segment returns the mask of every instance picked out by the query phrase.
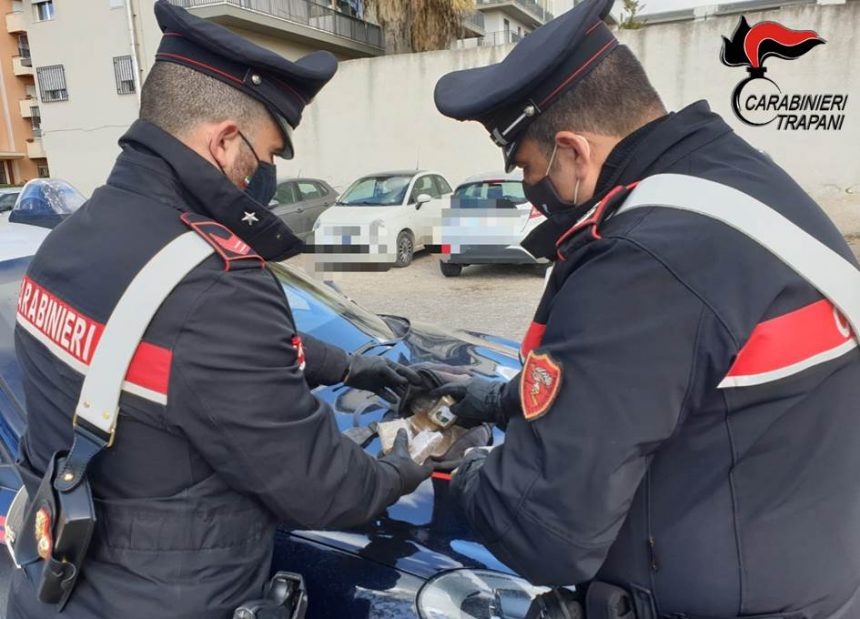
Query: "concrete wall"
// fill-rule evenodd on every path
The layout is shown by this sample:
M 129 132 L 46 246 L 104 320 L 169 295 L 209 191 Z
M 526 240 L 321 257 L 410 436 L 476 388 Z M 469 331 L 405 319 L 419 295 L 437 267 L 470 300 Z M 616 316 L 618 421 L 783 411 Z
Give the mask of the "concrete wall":
M 63 64 L 69 99 L 65 101 L 44 102 L 39 95 L 45 149 L 48 155 L 52 176 L 65 178 L 87 194 L 104 181 L 118 152 L 117 140 L 137 114 L 138 104 L 135 94 L 118 95 L 114 75 L 113 57 L 131 54 L 125 5 L 107 0 L 54 0 L 56 11 L 55 20 L 34 22 L 31 1 L 25 0 L 24 9 L 34 67 Z
M 860 26 L 860 2 L 825 7 L 811 5 L 747 14 L 750 23 L 772 18 L 791 28 L 814 29 L 828 41 L 798 60 L 768 59 L 769 74 L 786 93 L 849 92 L 848 114 L 841 132 L 777 131 L 774 127 L 748 128 L 735 118 L 730 106 L 732 89 L 747 74 L 743 69 L 724 67 L 719 60 L 722 35 L 731 35 L 738 16 L 652 26 L 636 31 L 622 31 L 619 35 L 640 57 L 669 109 L 675 109 L 704 98 L 748 141 L 768 153 L 784 167 L 827 209 L 845 232 L 860 233 L 860 75 L 852 66 L 860 56 L 860 37 L 854 36 Z M 436 113 L 432 98 L 434 85 L 440 76 L 449 71 L 499 61 L 512 47 L 503 47 L 445 51 L 347 61 L 309 109 L 296 135 L 297 159 L 280 164 L 280 173 L 321 176 L 341 188 L 360 175 L 386 169 L 418 166 L 439 170 L 454 184 L 475 173 L 501 168 L 500 154 L 478 123 L 457 123 Z

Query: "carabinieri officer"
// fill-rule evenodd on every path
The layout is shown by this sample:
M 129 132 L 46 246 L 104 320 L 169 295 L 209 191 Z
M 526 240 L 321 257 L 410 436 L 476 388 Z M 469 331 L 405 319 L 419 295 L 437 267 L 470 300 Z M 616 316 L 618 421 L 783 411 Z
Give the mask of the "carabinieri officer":
M 267 207 L 275 188 L 274 155 L 293 157 L 292 135 L 304 108 L 336 72 L 336 60 L 325 51 L 291 62 L 165 1 L 157 1 L 154 9 L 164 35 L 143 89 L 140 117 L 120 140 L 122 151 L 107 181 L 81 209 L 50 234 L 31 263 L 21 291 L 15 337 L 27 397 L 28 427 L 21 444 L 20 469 L 32 494 L 52 455 L 72 445 L 72 415 L 100 333 L 129 282 L 163 246 L 194 228 L 218 251 L 191 271 L 164 301 L 148 328 L 126 375 L 114 445 L 97 456 L 88 470 L 97 516 L 95 534 L 63 616 L 72 619 L 228 619 L 239 604 L 260 597 L 270 569 L 276 523 L 284 522 L 295 528 L 345 527 L 366 522 L 415 487 L 432 472 L 409 459 L 405 444 L 378 461 L 339 432 L 330 408 L 311 394 L 311 387 L 343 381 L 356 388 L 385 392 L 418 377 L 411 370 L 380 358 L 354 356 L 297 333 L 285 292 L 264 261 L 285 259 L 299 252 L 301 243 Z M 57 607 L 36 600 L 37 583 L 20 569 L 15 572 L 6 617 L 20 619 L 56 616 Z M 64 317 L 64 328 L 52 328 L 48 315 Z
M 448 117 L 481 122 L 502 151 L 507 168 L 522 167 L 527 198 L 549 218 L 523 245 L 556 262 L 522 349 L 525 365 L 518 379 L 506 385 L 474 379 L 467 387 L 448 387 L 462 399 L 453 411 L 465 418 L 508 423 L 505 443 L 488 454 L 474 451 L 452 482 L 470 524 L 497 557 L 537 584 L 564 585 L 601 581 L 625 588 L 637 601 L 639 617 L 810 619 L 860 616 L 860 358 L 854 334 L 830 300 L 780 259 L 731 226 L 681 208 L 643 207 L 617 214 L 636 183 L 666 172 L 721 184 L 757 199 L 848 261 L 857 264 L 839 232 L 815 202 L 779 166 L 740 138 L 703 100 L 668 114 L 639 62 L 603 22 L 612 0 L 588 0 L 524 38 L 501 63 L 442 76 L 434 92 L 438 109 Z M 690 208 L 710 197 L 705 193 L 687 198 Z

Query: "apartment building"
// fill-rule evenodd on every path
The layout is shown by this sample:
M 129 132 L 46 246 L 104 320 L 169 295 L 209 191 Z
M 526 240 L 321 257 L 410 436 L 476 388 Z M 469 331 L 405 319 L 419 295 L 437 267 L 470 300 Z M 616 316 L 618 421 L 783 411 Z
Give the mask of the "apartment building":
M 454 43 L 453 48 L 465 48 L 500 45 L 516 43 L 536 28 L 553 19 L 554 15 L 548 7 L 550 0 L 475 0 L 477 9 L 464 18 L 464 29 L 462 37 Z
M 0 0 L 0 8 L 5 17 L 5 33 L 0 32 L 0 104 L 2 115 L 0 119 L 0 185 L 17 185 L 37 177 L 50 175 L 41 137 L 40 108 L 38 103 L 26 24 L 24 18 L 22 1 Z
M 51 175 L 68 180 L 87 195 L 104 181 L 118 152 L 117 140 L 138 115 L 140 85 L 151 67 L 161 36 L 152 9 L 153 0 L 22 0 L 22 16 L 29 40 L 41 118 L 44 149 L 50 153 Z M 226 26 L 249 39 L 289 58 L 295 58 L 315 50 L 327 49 L 341 59 L 383 55 L 384 41 L 381 28 L 357 16 L 358 3 L 338 0 L 170 0 L 198 16 Z

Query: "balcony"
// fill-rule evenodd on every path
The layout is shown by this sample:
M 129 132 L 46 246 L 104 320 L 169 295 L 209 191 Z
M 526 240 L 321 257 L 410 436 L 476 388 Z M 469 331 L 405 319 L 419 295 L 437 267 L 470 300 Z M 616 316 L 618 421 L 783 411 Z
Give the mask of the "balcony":
M 326 49 L 348 57 L 361 57 L 382 55 L 384 51 L 384 39 L 382 30 L 379 26 L 340 12 L 322 4 L 307 0 L 169 0 L 174 4 L 184 7 L 200 17 L 214 21 L 224 25 L 237 27 L 304 44 L 315 49 Z
M 468 13 L 464 16 L 462 21 L 464 32 L 464 38 L 483 37 L 485 33 L 485 19 L 484 14 L 476 10 Z
M 47 156 L 44 148 L 43 143 L 41 138 L 35 138 L 32 142 L 28 141 L 26 144 L 27 157 L 31 159 L 44 158 Z
M 34 71 L 32 67 L 32 60 L 30 57 L 12 56 L 13 73 L 17 76 L 30 76 L 34 75 Z
M 26 27 L 23 15 L 23 12 L 18 11 L 9 13 L 6 16 L 6 26 L 8 34 L 14 34 L 26 32 Z
M 458 40 L 452 45 L 452 49 L 469 49 L 479 47 L 488 47 L 518 43 L 523 37 L 519 36 L 516 32 L 508 31 L 499 31 L 485 34 L 484 36 L 472 38 L 466 38 Z
M 37 99 L 23 99 L 19 101 L 19 105 L 20 113 L 23 118 L 30 118 L 35 115 L 38 116 L 38 103 Z M 35 108 L 35 114 L 33 113 Z
M 553 19 L 554 15 L 535 0 L 476 0 L 476 5 L 479 10 L 483 11 L 493 9 L 500 10 L 510 15 L 514 18 L 532 28 L 536 28 Z

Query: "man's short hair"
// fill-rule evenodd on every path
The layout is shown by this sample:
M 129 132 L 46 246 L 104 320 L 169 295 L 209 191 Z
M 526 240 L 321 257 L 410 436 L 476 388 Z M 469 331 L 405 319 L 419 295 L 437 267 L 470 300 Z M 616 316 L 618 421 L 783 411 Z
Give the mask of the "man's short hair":
M 161 61 L 154 64 L 142 86 L 140 118 L 154 124 L 174 136 L 183 136 L 202 122 L 219 122 L 230 119 L 242 124 L 242 129 L 249 130 L 269 118 L 269 113 L 261 103 L 224 83 L 192 69 L 174 63 Z
M 595 68 L 572 89 L 564 94 L 528 128 L 525 138 L 535 140 L 548 152 L 552 150 L 556 134 L 561 131 L 588 132 L 601 135 L 625 137 L 653 118 L 665 114 L 666 110 L 658 94 L 651 84 L 641 64 L 626 46 L 619 45 L 606 56 Z

